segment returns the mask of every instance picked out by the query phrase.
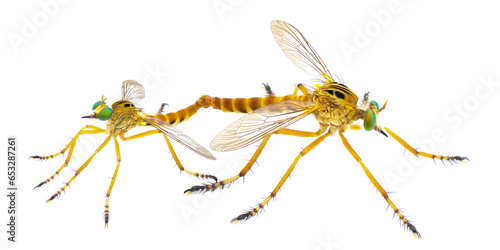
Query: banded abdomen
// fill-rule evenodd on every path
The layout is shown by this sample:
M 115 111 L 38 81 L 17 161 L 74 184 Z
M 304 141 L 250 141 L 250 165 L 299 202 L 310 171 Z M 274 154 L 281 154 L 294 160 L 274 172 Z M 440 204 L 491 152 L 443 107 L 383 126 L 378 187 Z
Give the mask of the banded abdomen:
M 281 102 L 287 100 L 295 100 L 306 101 L 311 100 L 311 95 L 303 95 L 299 96 L 297 95 L 275 96 L 258 97 L 248 98 L 226 98 L 212 97 L 208 95 L 203 95 L 193 104 L 184 109 L 178 111 L 165 114 L 159 113 L 153 116 L 168 122 L 173 125 L 176 125 L 187 120 L 191 117 L 196 114 L 199 109 L 213 107 L 211 108 L 222 110 L 223 112 L 248 113 L 267 105 Z
M 206 102 L 206 104 L 215 109 L 223 110 L 221 111 L 225 112 L 244 113 L 249 113 L 259 108 L 272 104 L 281 102 L 287 100 L 294 100 L 307 101 L 311 99 L 310 95 L 288 95 L 284 96 L 268 96 L 264 97 L 242 98 L 222 98 L 206 96 L 201 96 Z
M 204 105 L 205 102 L 202 95 L 202 97 L 198 99 L 195 103 L 185 108 L 178 111 L 165 114 L 163 114 L 160 112 L 153 116 L 160 119 L 161 119 L 172 125 L 176 125 L 187 120 L 192 116 L 196 114 L 199 109 L 204 108 L 208 108 L 209 106 Z

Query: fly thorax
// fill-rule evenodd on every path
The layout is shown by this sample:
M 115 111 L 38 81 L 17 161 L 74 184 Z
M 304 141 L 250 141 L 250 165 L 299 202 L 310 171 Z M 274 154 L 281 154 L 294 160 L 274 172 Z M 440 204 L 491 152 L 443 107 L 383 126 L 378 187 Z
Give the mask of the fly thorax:
M 315 117 L 318 122 L 327 125 L 333 125 L 338 126 L 346 124 L 351 124 L 353 120 L 350 120 L 354 113 L 352 107 L 348 106 L 326 106 L 325 108 L 318 110 L 313 113 Z
M 137 126 L 138 122 L 138 115 L 139 111 L 132 102 L 126 100 L 122 100 L 114 103 L 112 106 L 113 113 L 111 117 L 107 122 L 107 130 L 109 134 L 117 135 L 123 131 L 127 131 Z
M 316 89 L 313 94 L 313 101 L 317 104 L 324 106 L 325 108 L 321 109 L 314 113 L 315 117 L 320 123 L 338 126 L 345 124 L 350 124 L 352 123 L 351 119 L 354 115 L 356 111 L 356 105 L 358 98 L 349 88 L 342 84 L 333 82 L 335 83 L 326 83 Z

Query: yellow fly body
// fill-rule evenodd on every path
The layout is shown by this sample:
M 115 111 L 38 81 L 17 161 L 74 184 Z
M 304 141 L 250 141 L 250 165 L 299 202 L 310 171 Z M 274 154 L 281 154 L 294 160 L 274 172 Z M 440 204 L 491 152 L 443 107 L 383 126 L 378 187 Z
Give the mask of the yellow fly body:
M 103 133 L 108 135 L 104 141 L 81 167 L 79 167 L 72 178 L 56 193 L 49 198 L 46 202 L 50 202 L 60 195 L 70 184 L 88 165 L 97 153 L 104 148 L 112 138 L 114 142 L 117 159 L 117 164 L 110 185 L 106 194 L 106 201 L 104 217 L 105 222 L 105 226 L 108 226 L 109 218 L 109 198 L 117 176 L 121 160 L 120 152 L 117 137 L 124 141 L 136 139 L 155 134 L 162 134 L 172 154 L 173 158 L 180 170 L 195 176 L 205 178 L 210 178 L 217 181 L 217 178 L 211 175 L 198 174 L 198 173 L 185 169 L 180 162 L 168 138 L 175 140 L 196 153 L 208 159 L 215 160 L 214 156 L 205 148 L 179 130 L 174 125 L 180 122 L 177 120 L 169 120 L 168 117 L 176 117 L 175 115 L 163 114 L 160 112 L 154 115 L 148 115 L 136 107 L 134 103 L 144 98 L 145 94 L 143 86 L 134 80 L 128 80 L 123 82 L 122 87 L 122 100 L 117 101 L 108 108 L 104 98 L 93 105 L 93 114 L 81 118 L 98 119 L 102 121 L 106 121 L 106 130 L 89 124 L 81 129 L 64 149 L 58 153 L 48 156 L 32 156 L 29 158 L 38 159 L 49 159 L 62 154 L 68 151 L 67 157 L 63 165 L 50 177 L 35 187 L 35 189 L 47 183 L 56 177 L 70 162 L 78 137 L 82 135 L 97 134 Z M 126 137 L 125 134 L 135 127 L 149 127 L 154 129 L 141 133 Z M 192 105 L 185 110 L 194 110 Z
M 320 57 L 302 34 L 293 26 L 285 22 L 276 20 L 271 22 L 271 29 L 275 39 L 283 51 L 291 61 L 308 73 L 322 78 L 324 82 L 311 92 L 301 84 L 297 85 L 292 95 L 277 97 L 273 95 L 257 98 L 218 98 L 204 95 L 196 103 L 203 103 L 204 108 L 211 107 L 228 112 L 249 113 L 229 126 L 216 137 L 211 144 L 211 148 L 218 151 L 227 151 L 239 149 L 261 140 L 260 145 L 250 160 L 237 175 L 221 181 L 210 184 L 191 187 L 184 192 L 187 193 L 212 191 L 225 186 L 246 175 L 259 156 L 272 134 L 280 134 L 303 137 L 317 137 L 314 141 L 304 148 L 296 157 L 282 178 L 269 196 L 252 209 L 231 220 L 233 223 L 250 218 L 260 211 L 278 192 L 293 170 L 300 158 L 304 156 L 329 136 L 333 136 L 338 132 L 343 144 L 349 152 L 361 166 L 366 175 L 383 197 L 405 227 L 409 229 L 416 238 L 420 238 L 420 234 L 415 227 L 401 212 L 389 198 L 388 194 L 377 181 L 348 142 L 344 134 L 347 130 L 359 130 L 363 128 L 368 131 L 374 130 L 386 136 L 392 137 L 414 155 L 451 162 L 469 160 L 465 156 L 443 156 L 421 152 L 412 147 L 388 128 L 378 124 L 378 114 L 385 108 L 387 101 L 381 109 L 376 101 L 369 101 L 368 93 L 364 95 L 362 100 L 344 84 L 336 82 Z M 313 132 L 288 129 L 287 127 L 310 114 L 314 116 L 319 124 L 319 129 Z M 355 124 L 356 121 L 362 121 L 362 124 Z

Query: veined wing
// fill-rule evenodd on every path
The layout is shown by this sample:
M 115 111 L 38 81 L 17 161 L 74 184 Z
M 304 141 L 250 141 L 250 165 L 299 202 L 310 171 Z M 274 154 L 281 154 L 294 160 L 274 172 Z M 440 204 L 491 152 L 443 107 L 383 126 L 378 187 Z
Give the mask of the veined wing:
M 145 91 L 143 86 L 136 81 L 134 80 L 127 80 L 122 83 L 122 99 L 130 101 L 134 103 L 144 98 L 145 96 Z
M 182 132 L 174 126 L 160 119 L 154 117 L 148 116 L 141 112 L 139 115 L 143 120 L 147 122 L 170 138 L 173 139 L 198 154 L 208 159 L 215 160 L 216 158 L 206 149 L 194 140 Z
M 229 151 L 239 149 L 245 147 L 290 125 L 322 107 L 320 105 L 312 104 L 295 100 L 288 100 L 277 103 L 268 105 L 260 108 L 251 113 L 246 115 L 226 128 L 225 130 L 218 134 L 212 142 L 210 146 L 213 150 L 220 151 Z
M 271 21 L 271 30 L 277 42 L 288 58 L 292 60 L 295 64 L 309 74 L 322 76 L 327 82 L 334 82 L 334 81 L 329 71 L 319 56 L 303 35 L 293 26 L 285 22 L 277 20 Z

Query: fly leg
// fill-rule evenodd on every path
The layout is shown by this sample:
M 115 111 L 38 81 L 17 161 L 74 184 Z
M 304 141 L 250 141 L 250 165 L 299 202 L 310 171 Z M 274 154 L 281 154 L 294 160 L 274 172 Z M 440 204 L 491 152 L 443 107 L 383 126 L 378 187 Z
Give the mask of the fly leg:
M 171 152 L 173 158 L 180 171 L 183 171 L 191 175 L 195 176 L 199 178 L 208 178 L 213 179 L 216 183 L 218 180 L 216 176 L 205 174 L 200 174 L 196 172 L 189 170 L 185 169 L 178 158 L 170 142 L 165 134 L 163 134 L 165 140 Z
M 226 185 L 230 184 L 240 178 L 245 176 L 254 164 L 260 155 L 268 141 L 271 135 L 265 137 L 249 161 L 245 166 L 240 172 L 239 174 L 234 176 L 215 183 L 198 186 L 194 186 L 184 191 L 184 193 L 188 195 L 195 192 L 199 192 L 202 193 L 208 191 L 213 191 L 218 188 L 222 188 Z M 317 137 L 326 130 L 326 126 L 321 126 L 319 130 L 315 132 L 303 131 L 288 129 L 283 129 L 276 132 L 275 134 L 279 134 L 295 136 L 302 137 Z
M 308 90 L 307 89 L 303 84 L 300 83 L 296 85 L 294 90 L 293 95 L 297 95 L 299 89 L 304 95 L 310 94 L 312 93 Z
M 364 164 L 358 154 L 354 150 L 348 142 L 346 138 L 344 137 L 343 132 L 339 131 L 339 134 L 343 143 L 346 148 L 361 166 L 363 170 L 372 183 L 384 198 L 389 205 L 393 210 L 395 214 L 397 214 L 399 218 L 403 223 L 413 234 L 415 238 L 420 238 L 421 236 L 419 232 L 417 231 L 416 227 L 411 224 L 400 211 L 390 199 L 387 193 L 370 172 Z
M 63 154 L 69 149 L 68 155 L 63 165 L 50 177 L 46 180 L 37 185 L 34 189 L 36 189 L 52 180 L 53 179 L 68 165 L 71 159 L 74 149 L 76 143 L 79 136 L 86 134 L 91 134 L 106 133 L 106 130 L 94 126 L 88 125 L 83 128 L 83 129 L 79 131 L 66 147 L 60 152 L 49 156 L 30 156 L 30 158 L 34 159 L 38 159 L 42 160 L 46 159 L 50 159 L 58 155 Z M 90 129 L 91 130 L 86 130 L 86 129 Z
M 121 157 L 119 147 L 118 141 L 117 141 L 116 137 L 113 137 L 115 145 L 115 149 L 117 158 L 117 165 L 111 181 L 110 185 L 106 194 L 105 217 L 104 215 L 105 225 L 105 227 L 108 227 L 109 217 L 109 198 L 116 179 L 120 165 L 121 161 Z
M 212 179 L 215 181 L 219 180 L 215 177 L 216 176 L 205 174 L 201 174 L 185 169 L 180 162 L 170 142 L 165 134 L 164 134 L 159 130 L 151 130 L 142 133 L 127 137 L 124 137 L 123 134 L 119 136 L 124 141 L 136 139 L 144 137 L 155 134 L 162 134 L 164 137 L 168 147 L 171 153 L 176 164 L 180 170 L 185 172 L 191 175 L 201 178 L 208 178 Z
M 239 174 L 229 178 L 214 183 L 197 186 L 194 186 L 184 191 L 184 194 L 188 195 L 193 193 L 196 192 L 202 193 L 208 191 L 213 191 L 217 189 L 218 188 L 223 188 L 227 185 L 246 175 L 256 161 L 265 146 L 270 138 L 270 134 L 269 136 L 265 137 L 249 161 L 240 172 Z
M 47 201 L 48 203 L 50 202 L 60 195 L 69 185 L 87 166 L 90 163 L 94 157 L 100 150 L 106 146 L 110 139 L 111 139 L 112 135 L 109 135 L 105 140 L 96 150 L 88 160 L 77 170 L 72 178 L 55 194 L 50 197 Z
M 470 160 L 466 157 L 462 156 L 444 156 L 426 153 L 425 152 L 421 152 L 412 147 L 401 138 L 389 129 L 387 127 L 383 127 L 388 133 L 391 137 L 392 137 L 415 156 L 421 156 L 433 159 L 433 160 L 438 159 L 442 161 L 442 162 L 447 161 L 452 163 L 456 163 L 456 161 L 464 162 L 465 160 L 469 161 Z
M 91 134 L 104 133 L 107 131 L 105 130 L 91 125 L 87 125 L 78 132 L 75 136 L 65 148 L 59 152 L 55 154 L 47 156 L 39 156 L 37 155 L 28 157 L 31 159 L 45 160 L 53 158 L 66 152 L 66 150 L 75 144 L 78 137 L 83 134 Z M 92 129 L 90 130 L 85 130 L 87 129 Z
M 247 220 L 259 212 L 272 198 L 276 196 L 277 193 L 290 175 L 294 169 L 300 158 L 304 156 L 322 142 L 326 137 L 330 135 L 329 133 L 325 133 L 313 141 L 313 142 L 303 149 L 295 159 L 284 175 L 269 196 L 265 198 L 263 202 L 260 203 L 255 207 L 251 210 L 236 217 L 231 220 L 231 223 L 236 223 L 242 220 Z

